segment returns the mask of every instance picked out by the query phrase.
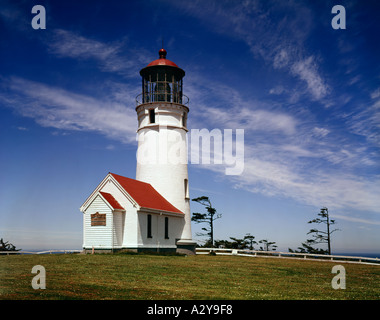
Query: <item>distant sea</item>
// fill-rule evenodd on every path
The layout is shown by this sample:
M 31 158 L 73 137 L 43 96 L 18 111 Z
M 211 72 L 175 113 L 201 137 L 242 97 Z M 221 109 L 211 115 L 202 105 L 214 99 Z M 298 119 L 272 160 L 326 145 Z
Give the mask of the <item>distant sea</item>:
M 360 257 L 376 258 L 380 258 L 380 253 L 335 253 L 334 251 L 333 255 L 351 256 Z
M 46 252 L 52 250 L 51 251 L 51 254 L 59 254 L 65 253 L 61 250 L 65 250 L 65 249 L 23 249 L 19 250 L 22 251 L 31 252 L 25 254 L 32 254 L 34 252 L 45 252 L 47 254 L 49 254 L 49 252 Z M 66 249 L 66 250 L 67 253 L 68 253 L 72 250 L 83 250 L 80 248 L 78 249 Z

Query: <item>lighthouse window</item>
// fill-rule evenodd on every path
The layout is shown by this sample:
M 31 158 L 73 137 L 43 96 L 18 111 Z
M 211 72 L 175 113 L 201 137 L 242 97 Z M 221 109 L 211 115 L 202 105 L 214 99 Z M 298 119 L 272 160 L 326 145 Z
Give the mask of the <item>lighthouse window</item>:
M 152 238 L 152 216 L 149 214 L 147 217 L 147 236 L 148 238 Z
M 169 229 L 168 231 L 169 225 L 169 221 L 168 219 L 170 218 L 166 217 L 165 218 L 165 239 L 169 239 Z
M 185 195 L 185 199 L 189 199 L 189 195 L 188 184 L 188 179 L 184 179 L 184 187 Z
M 155 110 L 153 109 L 149 109 L 149 115 L 150 123 L 155 123 Z

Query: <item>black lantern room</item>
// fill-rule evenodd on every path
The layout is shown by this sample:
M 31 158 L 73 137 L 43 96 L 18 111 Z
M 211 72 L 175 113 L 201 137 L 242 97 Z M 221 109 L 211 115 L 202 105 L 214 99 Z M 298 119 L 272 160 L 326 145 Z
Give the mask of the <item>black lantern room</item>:
M 165 49 L 161 49 L 159 52 L 159 59 L 153 61 L 140 71 L 140 75 L 142 76 L 142 94 L 137 97 L 137 104 L 145 103 L 164 102 L 183 104 L 188 104 L 188 98 L 183 95 L 183 78 L 185 74 L 184 70 L 180 68 L 173 62 L 167 59 L 166 58 L 167 53 Z

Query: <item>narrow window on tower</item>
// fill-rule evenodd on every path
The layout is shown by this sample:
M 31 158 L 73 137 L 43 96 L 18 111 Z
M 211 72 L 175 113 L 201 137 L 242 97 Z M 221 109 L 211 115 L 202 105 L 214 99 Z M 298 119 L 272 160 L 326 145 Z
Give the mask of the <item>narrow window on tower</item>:
M 149 115 L 150 123 L 155 123 L 155 110 L 153 109 L 149 109 Z
M 147 238 L 152 238 L 152 216 L 149 214 L 147 217 Z
M 186 128 L 187 123 L 186 119 L 187 121 L 186 113 L 184 112 L 182 116 L 182 126 Z
M 165 239 L 169 239 L 169 228 L 168 230 L 169 226 L 169 218 L 167 217 L 165 217 Z
M 188 183 L 188 179 L 184 179 L 184 187 L 185 199 L 189 199 L 189 192 Z

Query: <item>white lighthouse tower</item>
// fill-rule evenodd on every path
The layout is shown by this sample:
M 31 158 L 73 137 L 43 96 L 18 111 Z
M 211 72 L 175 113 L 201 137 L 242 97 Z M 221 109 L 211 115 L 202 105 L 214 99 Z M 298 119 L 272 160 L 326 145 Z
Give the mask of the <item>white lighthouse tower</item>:
M 83 248 L 87 251 L 110 251 L 119 250 L 136 251 L 175 252 L 194 254 L 196 243 L 192 241 L 187 157 L 187 129 L 188 99 L 183 93 L 183 79 L 185 72 L 174 63 L 166 59 L 166 51 L 162 48 L 159 52 L 160 57 L 141 70 L 142 82 L 142 93 L 137 96 L 137 107 L 138 127 L 137 134 L 138 140 L 136 180 L 124 176 L 109 172 L 85 201 L 80 209 L 83 214 Z
M 159 59 L 153 61 L 140 71 L 142 78 L 142 92 L 136 99 L 137 105 L 138 128 L 137 132 L 138 142 L 136 180 L 151 184 L 160 194 L 174 206 L 184 213 L 185 217 L 182 221 L 182 235 L 175 241 L 178 249 L 194 249 L 195 244 L 192 239 L 187 158 L 187 143 L 186 139 L 187 131 L 188 98 L 183 93 L 183 79 L 185 72 L 174 63 L 166 58 L 167 52 L 162 48 L 159 52 Z

